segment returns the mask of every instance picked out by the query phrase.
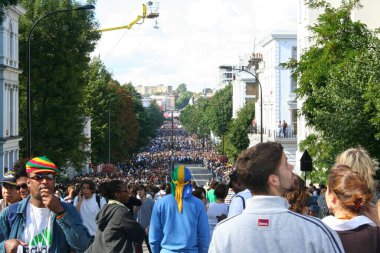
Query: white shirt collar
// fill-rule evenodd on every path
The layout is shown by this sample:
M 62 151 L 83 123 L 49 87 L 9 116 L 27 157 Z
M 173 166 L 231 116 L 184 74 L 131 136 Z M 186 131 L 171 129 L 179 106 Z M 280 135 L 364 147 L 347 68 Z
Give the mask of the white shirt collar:
M 349 220 L 344 220 L 338 219 L 333 216 L 328 216 L 322 219 L 322 221 L 332 229 L 336 231 L 343 231 L 352 230 L 357 228 L 363 225 L 367 224 L 371 226 L 376 226 L 376 224 L 371 220 L 365 216 L 358 216 L 353 218 Z

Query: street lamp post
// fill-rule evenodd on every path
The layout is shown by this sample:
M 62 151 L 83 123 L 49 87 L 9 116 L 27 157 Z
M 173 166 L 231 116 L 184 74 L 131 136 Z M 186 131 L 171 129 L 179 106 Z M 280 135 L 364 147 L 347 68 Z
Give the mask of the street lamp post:
M 262 90 L 262 86 L 257 76 L 253 73 L 247 70 L 243 69 L 235 69 L 233 70 L 237 70 L 241 72 L 245 72 L 252 75 L 255 79 L 259 85 L 260 89 L 260 138 L 261 144 L 263 141 L 263 99 Z
M 85 6 L 76 7 L 78 8 L 68 9 L 58 10 L 47 13 L 37 20 L 32 26 L 28 34 L 27 45 L 28 43 L 27 54 L 27 63 L 28 67 L 27 80 L 27 90 L 26 88 L 27 94 L 27 154 L 29 158 L 32 156 L 32 147 L 31 120 L 31 84 L 30 79 L 31 61 L 30 57 L 31 53 L 31 40 L 32 32 L 39 22 L 48 17 L 52 15 L 57 13 L 75 11 L 88 10 L 95 9 L 95 5 L 83 5 Z
M 235 69 L 241 72 L 244 72 L 250 74 L 255 78 L 257 83 L 259 84 L 260 88 L 260 142 L 263 142 L 263 89 L 260 82 L 259 78 L 257 78 L 257 76 L 251 72 L 247 70 L 243 69 Z

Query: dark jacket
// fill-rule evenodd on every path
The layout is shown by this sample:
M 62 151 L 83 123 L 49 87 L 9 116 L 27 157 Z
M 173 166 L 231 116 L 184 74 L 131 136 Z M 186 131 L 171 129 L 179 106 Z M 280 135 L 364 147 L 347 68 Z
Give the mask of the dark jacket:
M 125 203 L 125 206 L 128 208 L 132 215 L 132 217 L 134 217 L 134 213 L 133 208 L 135 206 L 140 206 L 142 205 L 142 201 L 141 200 L 136 198 L 137 197 L 129 196 L 129 199 L 127 203 Z
M 89 248 L 85 253 L 110 253 L 108 252 L 126 253 L 133 252 L 132 244 L 135 242 L 140 244 L 143 242 L 145 235 L 145 231 L 140 225 L 140 224 L 133 220 L 129 211 L 123 204 L 106 204 L 99 212 L 97 216 L 96 221 L 98 227 L 93 244 Z
M 363 225 L 355 229 L 344 231 L 337 231 L 338 234 L 341 240 L 346 253 L 380 253 L 380 227 L 376 227 L 368 225 Z

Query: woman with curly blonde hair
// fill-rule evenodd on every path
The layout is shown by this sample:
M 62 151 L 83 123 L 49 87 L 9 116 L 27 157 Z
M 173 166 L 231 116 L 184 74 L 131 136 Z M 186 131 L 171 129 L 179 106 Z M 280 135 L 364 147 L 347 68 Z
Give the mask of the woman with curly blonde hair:
M 378 203 L 379 201 L 377 197 L 376 190 L 376 183 L 374 179 L 376 172 L 378 168 L 378 163 L 375 159 L 371 158 L 366 150 L 361 147 L 356 148 L 351 148 L 345 151 L 339 155 L 336 159 L 336 164 L 346 165 L 351 168 L 354 172 L 358 172 L 364 179 L 368 188 L 369 188 L 372 194 L 372 200 L 369 207 L 368 211 L 363 213 L 368 217 L 374 221 L 379 227 L 380 223 L 380 216 L 378 208 L 376 206 L 380 207 Z
M 353 171 L 357 172 L 364 178 L 367 185 L 370 190 L 374 193 L 376 187 L 374 177 L 378 168 L 378 162 L 374 159 L 371 158 L 366 150 L 360 147 L 358 148 L 351 148 L 345 151 L 339 155 L 336 159 L 336 164 L 342 164 L 347 165 L 353 169 Z

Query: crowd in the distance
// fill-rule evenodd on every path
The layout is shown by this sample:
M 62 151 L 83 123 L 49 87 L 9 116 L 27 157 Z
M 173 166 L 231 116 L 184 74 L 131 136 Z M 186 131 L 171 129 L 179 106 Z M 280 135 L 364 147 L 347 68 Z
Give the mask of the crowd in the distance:
M 261 143 L 247 149 L 237 159 L 236 164 L 229 164 L 220 157 L 204 142 L 195 138 L 182 129 L 178 121 L 165 123 L 149 146 L 127 162 L 118 164 L 118 170 L 112 173 L 95 174 L 79 176 L 68 182 L 56 182 L 60 170 L 47 157 L 36 157 L 28 161 L 25 166 L 17 165 L 16 169 L 5 174 L 2 182 L 2 198 L 0 205 L 0 252 L 142 252 L 144 240 L 149 252 L 326 252 L 371 253 L 380 252 L 380 208 L 377 185 L 374 177 L 378 164 L 363 148 L 354 148 L 344 151 L 336 158 L 336 162 L 329 171 L 327 185 L 306 185 L 302 178 L 294 173 L 280 144 L 271 142 Z M 204 164 L 210 171 L 213 177 L 208 186 L 198 186 L 192 179 L 190 170 L 183 164 L 197 163 Z M 169 178 L 170 165 L 173 160 L 176 165 Z

